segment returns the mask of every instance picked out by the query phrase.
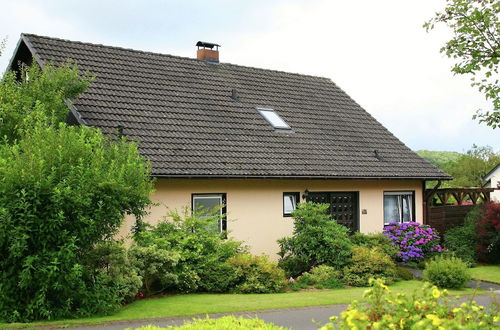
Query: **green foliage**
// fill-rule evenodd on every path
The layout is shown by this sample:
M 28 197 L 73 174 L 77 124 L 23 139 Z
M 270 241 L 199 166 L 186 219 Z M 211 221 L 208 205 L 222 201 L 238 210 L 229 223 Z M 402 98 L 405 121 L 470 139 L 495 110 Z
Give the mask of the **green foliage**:
M 234 289 L 232 291 L 240 293 L 273 293 L 283 291 L 287 283 L 285 277 L 283 270 L 277 267 L 276 263 L 269 261 L 266 255 L 256 256 L 246 253 L 241 253 L 231 258 L 229 262 L 235 273 Z
M 499 320 L 497 307 L 493 302 L 489 308 L 480 307 L 472 298 L 469 302 L 459 303 L 458 298 L 454 300 L 447 298 L 448 294 L 446 290 L 441 291 L 427 283 L 410 295 L 399 293 L 394 295 L 381 279 L 371 281 L 372 287 L 364 293 L 365 302 L 361 303 L 355 300 L 341 315 L 339 320 L 337 316 L 331 317 L 331 322 L 319 329 L 323 330 L 344 329 L 413 329 L 417 330 L 432 329 L 497 329 Z
M 459 159 L 462 154 L 457 152 L 442 151 L 419 150 L 415 152 L 420 156 L 439 168 L 443 169 L 445 167 L 449 164 L 455 162 Z
M 169 213 L 166 219 L 155 226 L 146 225 L 144 229 L 135 235 L 135 242 L 130 251 L 134 264 L 139 270 L 144 279 L 144 286 L 147 294 L 151 294 L 164 291 L 191 292 L 201 291 L 210 292 L 227 292 L 233 285 L 232 269 L 227 261 L 241 251 L 241 243 L 225 237 L 225 233 L 220 233 L 214 230 L 213 224 L 219 220 L 218 215 L 206 217 L 199 213 L 193 213 L 186 208 L 182 214 L 175 211 Z
M 0 140 L 6 139 L 10 143 L 21 138 L 24 132 L 31 130 L 34 126 L 42 124 L 46 126 L 57 127 L 59 123 L 64 123 L 68 114 L 68 107 L 66 100 L 75 98 L 87 88 L 91 80 L 88 74 L 83 74 L 79 71 L 77 66 L 69 61 L 59 66 L 47 64 L 41 69 L 35 62 L 32 66 L 23 66 L 21 74 L 21 81 L 17 80 L 16 73 L 8 71 L 0 81 Z
M 437 286 L 443 288 L 463 288 L 470 279 L 471 277 L 466 263 L 460 259 L 455 257 L 438 256 L 426 263 L 426 266 L 423 272 L 423 276 L 424 280 L 428 281 Z
M 297 208 L 292 214 L 294 221 L 294 229 L 292 237 L 288 237 L 278 240 L 280 247 L 280 253 L 281 259 L 279 264 L 286 272 L 288 276 L 296 276 L 300 274 L 294 272 L 300 269 L 309 270 L 313 267 L 318 265 L 325 264 L 340 269 L 349 262 L 351 254 L 351 249 L 352 244 L 349 238 L 348 229 L 334 221 L 327 212 L 329 205 L 309 202 L 299 204 Z
M 115 296 L 124 299 L 118 303 L 125 302 L 130 302 L 138 292 L 142 285 L 142 279 L 137 273 L 136 269 L 130 263 L 128 252 L 122 241 L 116 241 L 108 240 L 96 244 L 95 248 L 86 255 L 84 265 L 90 269 L 92 269 L 97 273 L 104 273 L 107 277 L 108 282 L 107 286 L 116 290 Z
M 477 219 L 478 219 L 481 213 L 481 209 L 478 207 L 469 212 L 464 219 L 464 225 L 456 227 L 447 231 L 444 236 L 444 246 L 456 256 L 471 266 L 475 265 L 477 261 L 477 248 L 478 244 L 476 228 Z
M 435 17 L 423 25 L 428 31 L 434 28 L 435 24 L 446 24 L 453 32 L 453 37 L 441 48 L 441 52 L 457 61 L 452 68 L 452 73 L 471 75 L 472 85 L 477 87 L 493 104 L 493 109 L 489 111 L 476 113 L 480 120 L 493 128 L 500 127 L 500 90 L 498 65 L 500 61 L 500 6 L 497 0 L 447 0 L 445 9 L 441 12 L 436 13 Z
M 500 152 L 495 152 L 492 147 L 488 146 L 481 147 L 474 145 L 465 154 L 461 154 L 457 157 L 438 165 L 441 170 L 453 176 L 454 180 L 448 181 L 443 183 L 442 187 L 481 187 L 483 184 L 483 177 L 500 162 Z M 428 182 L 427 187 L 431 188 L 435 186 L 436 182 Z M 432 162 L 432 158 L 423 157 Z
M 405 267 L 397 266 L 396 269 L 396 278 L 406 281 L 412 280 L 414 279 L 414 275 L 413 274 L 409 269 Z
M 151 325 L 138 328 L 136 330 L 160 330 L 164 329 L 167 330 L 171 329 L 188 330 L 228 330 L 239 329 L 244 330 L 248 329 L 271 330 L 285 330 L 285 328 L 277 326 L 273 324 L 267 323 L 260 319 L 256 318 L 245 318 L 241 317 L 237 318 L 234 316 L 226 316 L 221 318 L 215 319 L 205 318 L 207 319 L 196 319 L 181 326 L 170 326 L 166 328 L 163 328 Z
M 62 123 L 58 129 L 47 127 L 36 127 L 24 134 L 23 139 L 11 145 L 0 145 L 0 256 L 0 319 L 12 321 L 21 320 L 49 319 L 87 315 L 91 312 L 106 313 L 123 298 L 112 295 L 104 296 L 115 289 L 108 288 L 108 275 L 84 264 L 84 257 L 90 253 L 96 244 L 112 238 L 120 226 L 125 215 L 130 213 L 138 218 L 143 216 L 145 208 L 150 204 L 149 195 L 152 190 L 148 165 L 138 153 L 136 145 L 123 140 L 112 142 L 105 138 L 100 130 L 80 127 L 66 127 Z M 91 301 L 99 296 L 99 304 Z
M 391 283 L 397 279 L 396 266 L 390 257 L 381 249 L 377 247 L 371 248 L 360 246 L 356 246 L 352 248 L 353 252 L 351 264 L 343 269 L 343 280 L 346 285 L 357 286 L 367 286 L 370 278 L 381 278 L 385 281 Z
M 315 267 L 309 272 L 307 272 L 298 277 L 296 283 L 295 282 L 297 288 L 303 288 L 312 287 L 320 289 L 325 288 L 341 288 L 345 285 L 343 285 L 341 272 L 330 266 L 324 265 L 319 266 Z
M 350 236 L 351 241 L 354 246 L 363 246 L 368 248 L 372 248 L 377 247 L 381 249 L 388 255 L 392 258 L 396 258 L 396 256 L 400 251 L 396 245 L 392 244 L 390 239 L 385 236 L 381 233 L 373 234 L 364 234 L 360 232 L 357 232 Z

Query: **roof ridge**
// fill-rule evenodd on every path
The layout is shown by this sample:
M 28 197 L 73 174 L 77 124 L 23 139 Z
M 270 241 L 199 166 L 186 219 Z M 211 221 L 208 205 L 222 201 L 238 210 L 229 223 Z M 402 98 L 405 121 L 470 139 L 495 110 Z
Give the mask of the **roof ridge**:
M 149 51 L 145 51 L 131 48 L 116 46 L 106 45 L 98 43 L 86 42 L 72 40 L 60 38 L 45 36 L 29 33 L 21 33 L 21 37 L 33 37 L 78 44 L 95 46 L 112 49 L 152 55 L 164 56 L 174 58 L 186 60 L 190 60 L 196 62 L 202 62 L 194 58 L 182 56 Z M 260 68 L 252 66 L 248 66 L 226 62 L 222 62 L 211 65 L 225 65 L 261 71 L 280 73 L 297 76 L 314 78 L 319 79 L 332 81 L 331 78 L 306 74 L 273 69 Z

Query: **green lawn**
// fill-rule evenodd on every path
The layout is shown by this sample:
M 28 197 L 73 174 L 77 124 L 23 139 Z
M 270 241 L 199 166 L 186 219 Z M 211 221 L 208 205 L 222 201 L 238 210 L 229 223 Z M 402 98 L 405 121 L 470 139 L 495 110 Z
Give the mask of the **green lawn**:
M 44 326 L 64 326 L 74 324 L 94 324 L 111 321 L 166 317 L 188 315 L 216 313 L 259 310 L 307 306 L 312 306 L 336 304 L 347 304 L 356 299 L 361 299 L 366 288 L 352 288 L 346 289 L 296 292 L 272 294 L 190 294 L 170 296 L 162 298 L 148 299 L 137 301 L 125 307 L 115 314 L 108 316 L 48 322 L 42 322 L 26 324 L 9 324 L 9 326 L 23 327 Z M 422 282 L 416 281 L 401 281 L 391 286 L 392 292 L 410 292 L 421 287 Z M 450 294 L 457 295 L 472 294 L 474 289 L 466 289 L 462 290 L 450 290 Z
M 470 269 L 471 274 L 473 279 L 482 280 L 491 282 L 498 283 L 500 284 L 500 265 L 496 265 L 494 266 L 480 266 L 473 268 Z

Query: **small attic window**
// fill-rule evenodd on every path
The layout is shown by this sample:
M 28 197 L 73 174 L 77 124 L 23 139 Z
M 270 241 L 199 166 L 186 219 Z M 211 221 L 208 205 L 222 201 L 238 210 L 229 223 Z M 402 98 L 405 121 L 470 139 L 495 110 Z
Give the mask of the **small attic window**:
M 256 108 L 259 112 L 274 128 L 279 129 L 290 130 L 291 128 L 273 109 L 263 108 Z

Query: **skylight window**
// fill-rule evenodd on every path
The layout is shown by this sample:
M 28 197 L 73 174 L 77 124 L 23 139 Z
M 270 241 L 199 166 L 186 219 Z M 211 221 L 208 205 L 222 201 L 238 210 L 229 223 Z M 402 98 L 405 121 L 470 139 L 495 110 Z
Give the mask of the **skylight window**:
M 260 108 L 256 108 L 259 112 L 273 127 L 277 129 L 282 129 L 289 130 L 292 128 L 272 109 Z

